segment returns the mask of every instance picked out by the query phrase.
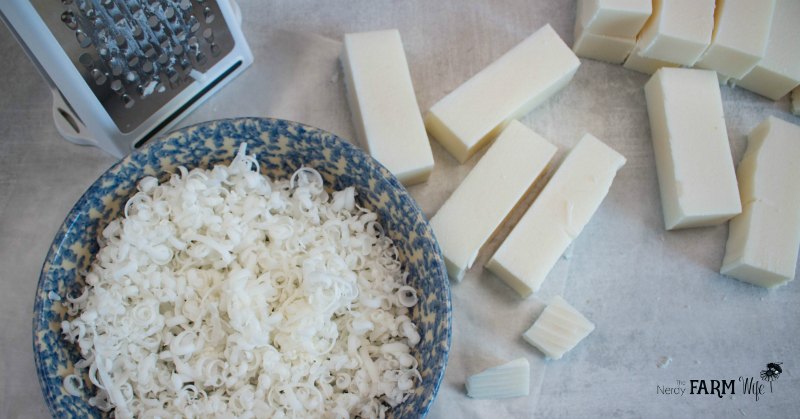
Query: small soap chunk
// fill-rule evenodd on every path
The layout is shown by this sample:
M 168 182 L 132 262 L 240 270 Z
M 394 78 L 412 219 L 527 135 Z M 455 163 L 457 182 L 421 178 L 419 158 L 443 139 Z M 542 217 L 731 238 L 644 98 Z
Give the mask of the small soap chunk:
M 485 266 L 524 298 L 538 290 L 549 272 L 572 241 L 578 236 L 594 214 L 607 194 L 617 171 L 625 164 L 625 158 L 593 136 L 586 134 L 567 156 L 556 172 L 537 198 Z
M 564 354 L 572 349 L 595 329 L 595 325 L 569 304 L 561 296 L 555 296 L 534 323 L 530 329 L 523 334 L 523 340 L 534 346 L 551 359 L 560 359 Z
M 592 59 L 607 62 L 613 64 L 622 64 L 633 49 L 636 43 L 634 38 L 626 38 L 606 36 L 594 34 L 582 28 L 576 28 L 575 37 L 575 42 L 573 45 L 573 51 L 580 57 Z
M 471 267 L 479 251 L 544 171 L 555 153 L 557 148 L 519 122 L 513 120 L 430 221 L 442 251 L 450 278 L 461 281 L 466 270 Z
M 800 116 L 800 85 L 799 87 L 795 88 L 792 93 L 791 110 L 793 114 Z
M 645 91 L 666 230 L 721 224 L 741 212 L 741 203 L 725 124 L 718 78 L 715 72 L 706 70 L 662 68 L 645 84 Z
M 397 30 L 345 34 L 341 60 L 345 75 L 349 103 L 355 129 L 360 142 L 369 152 L 405 185 L 410 185 L 427 180 L 434 166 L 432 151 L 417 103 L 400 35 Z
M 429 133 L 451 154 L 460 162 L 464 162 L 488 141 L 495 137 L 511 120 L 532 110 L 566 85 L 572 78 L 580 64 L 579 60 L 553 29 L 550 25 L 546 25 L 435 104 L 426 115 L 425 125 Z
M 631 52 L 622 66 L 628 69 L 647 74 L 654 74 L 659 69 L 663 67 L 677 67 L 676 64 L 641 56 L 640 51 L 640 46 L 638 43 Z
M 639 36 L 640 54 L 645 57 L 687 66 L 692 66 L 699 59 L 710 44 L 714 27 L 714 18 L 715 0 L 663 0 L 653 2 L 653 16 L 647 23 Z
M 794 279 L 800 245 L 800 126 L 773 117 L 769 117 L 750 133 L 746 152 L 738 168 L 739 183 L 744 207 L 742 214 L 731 220 L 725 255 L 720 273 L 763 287 L 772 287 L 784 284 Z
M 717 2 L 716 23 L 711 44 L 695 67 L 714 70 L 723 75 L 738 79 L 743 77 L 752 70 L 764 55 L 768 41 L 774 8 L 776 0 L 721 0 Z
M 530 392 L 530 366 L 527 358 L 519 358 L 505 364 L 487 369 L 477 374 L 468 377 L 466 383 L 467 395 L 472 398 L 481 399 L 495 399 L 528 396 Z
M 576 22 L 576 27 L 580 26 L 590 33 L 605 36 L 634 40 L 652 13 L 652 0 L 578 0 Z
M 780 99 L 800 84 L 800 22 L 800 0 L 776 0 L 768 44 L 764 56 L 751 72 L 737 82 L 736 85 L 774 100 Z

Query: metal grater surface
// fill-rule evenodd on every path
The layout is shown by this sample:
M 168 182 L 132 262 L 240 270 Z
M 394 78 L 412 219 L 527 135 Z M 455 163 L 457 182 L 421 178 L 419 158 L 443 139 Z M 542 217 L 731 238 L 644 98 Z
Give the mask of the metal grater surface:
M 85 81 L 121 132 L 128 133 L 135 129 L 194 81 L 193 75 L 199 78 L 234 48 L 234 42 L 224 18 L 215 0 L 32 0 L 33 5 Z

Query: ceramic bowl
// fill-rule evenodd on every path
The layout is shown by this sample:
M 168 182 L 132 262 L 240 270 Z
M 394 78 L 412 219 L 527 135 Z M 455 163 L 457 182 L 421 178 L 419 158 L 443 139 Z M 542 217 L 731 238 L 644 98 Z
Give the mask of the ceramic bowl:
M 152 142 L 123 159 L 108 170 L 86 191 L 67 216 L 54 240 L 41 272 L 34 306 L 33 347 L 38 376 L 45 400 L 54 417 L 103 417 L 103 413 L 89 405 L 88 400 L 94 389 L 86 388 L 82 397 L 69 395 L 62 385 L 63 378 L 74 371 L 74 363 L 80 359 L 76 347 L 64 340 L 60 332 L 60 323 L 68 317 L 58 297 L 80 294 L 82 283 L 79 273 L 87 269 L 98 249 L 97 237 L 110 220 L 119 217 L 126 201 L 134 192 L 137 181 L 147 175 L 165 178 L 180 166 L 209 168 L 215 164 L 231 162 L 241 142 L 246 142 L 248 152 L 257 155 L 263 173 L 275 179 L 287 177 L 303 165 L 315 168 L 323 175 L 326 185 L 336 190 L 351 186 L 356 187 L 359 204 L 378 213 L 381 223 L 398 248 L 403 263 L 409 274 L 409 284 L 417 288 L 420 301 L 412 313 L 422 339 L 416 350 L 422 380 L 411 397 L 390 411 L 392 417 L 421 417 L 426 415 L 442 381 L 447 360 L 451 337 L 451 306 L 449 284 L 440 250 L 429 224 L 418 206 L 399 182 L 383 166 L 359 149 L 325 131 L 290 121 L 258 118 L 243 118 L 208 122 L 181 129 Z

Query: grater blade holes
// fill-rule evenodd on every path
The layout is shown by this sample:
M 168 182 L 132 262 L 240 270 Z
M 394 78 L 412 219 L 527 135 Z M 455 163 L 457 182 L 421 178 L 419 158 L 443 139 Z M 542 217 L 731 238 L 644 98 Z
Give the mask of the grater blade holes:
M 70 29 L 75 31 L 78 27 L 78 21 L 75 15 L 72 11 L 68 10 L 63 12 L 61 16 L 62 22 Z
M 87 53 L 84 53 L 79 56 L 79 61 L 82 65 L 88 69 L 92 69 L 94 66 L 94 60 L 91 54 Z
M 107 77 L 104 72 L 96 68 L 92 69 L 94 70 L 91 70 L 90 74 L 94 80 L 97 85 L 103 85 L 107 81 Z
M 79 45 L 83 48 L 87 48 L 92 45 L 92 41 L 89 35 L 88 35 L 80 29 L 79 28 L 76 32 L 76 41 L 77 39 Z
M 125 108 L 129 109 L 132 108 L 135 103 L 135 101 L 131 96 L 127 94 L 123 94 L 121 98 L 122 101 Z
M 214 41 L 214 36 L 213 29 L 209 27 L 205 29 L 204 30 L 202 34 L 203 38 L 210 43 Z
M 203 11 L 204 19 L 207 24 L 209 24 L 213 22 L 216 16 L 215 15 L 210 7 L 206 6 Z

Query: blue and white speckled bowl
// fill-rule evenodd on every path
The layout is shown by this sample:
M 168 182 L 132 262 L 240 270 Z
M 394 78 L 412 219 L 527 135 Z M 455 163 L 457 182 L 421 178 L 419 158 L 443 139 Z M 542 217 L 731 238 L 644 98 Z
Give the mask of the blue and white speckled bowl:
M 82 283 L 77 272 L 87 269 L 98 247 L 96 238 L 110 220 L 119 216 L 126 200 L 131 196 L 139 179 L 147 175 L 164 177 L 176 171 L 178 166 L 207 168 L 232 159 L 240 143 L 247 142 L 248 152 L 257 154 L 263 172 L 273 178 L 285 178 L 302 165 L 315 168 L 322 174 L 327 185 L 335 189 L 356 186 L 359 204 L 378 212 L 382 223 L 400 251 L 402 260 L 409 273 L 409 283 L 417 288 L 421 301 L 412 313 L 422 337 L 417 354 L 423 379 L 412 397 L 390 412 L 392 417 L 421 417 L 426 415 L 442 381 L 451 340 L 451 306 L 449 284 L 440 250 L 429 225 L 419 207 L 393 175 L 368 155 L 331 134 L 309 126 L 281 120 L 254 118 L 243 118 L 209 122 L 182 129 L 152 142 L 114 165 L 93 184 L 71 210 L 55 238 L 42 269 L 35 301 L 33 325 L 33 347 L 38 376 L 45 399 L 54 417 L 103 417 L 102 413 L 88 404 L 88 396 L 77 397 L 67 394 L 62 385 L 62 378 L 74 371 L 74 364 L 79 358 L 76 348 L 64 341 L 60 332 L 60 322 L 66 318 L 64 306 L 49 297 L 54 293 L 60 296 L 77 295 Z

